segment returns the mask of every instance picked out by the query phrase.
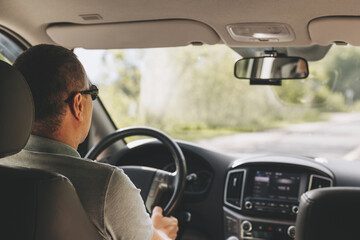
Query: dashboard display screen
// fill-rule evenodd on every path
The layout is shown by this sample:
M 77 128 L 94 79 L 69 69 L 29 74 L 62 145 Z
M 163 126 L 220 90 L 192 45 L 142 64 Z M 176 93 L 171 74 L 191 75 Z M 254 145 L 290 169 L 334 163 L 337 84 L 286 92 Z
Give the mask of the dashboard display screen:
M 301 174 L 293 173 L 280 172 L 270 171 L 259 171 L 259 170 L 255 172 L 253 191 L 253 197 L 260 198 L 279 200 L 290 200 L 294 201 L 298 200 L 300 183 L 301 178 Z

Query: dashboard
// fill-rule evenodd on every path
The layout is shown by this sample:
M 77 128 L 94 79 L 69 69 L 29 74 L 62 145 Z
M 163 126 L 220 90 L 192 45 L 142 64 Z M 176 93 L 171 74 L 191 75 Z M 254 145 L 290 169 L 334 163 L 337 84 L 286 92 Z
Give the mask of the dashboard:
M 186 227 L 182 240 L 213 240 L 223 239 L 230 240 L 244 239 L 257 240 L 289 240 L 294 239 L 296 232 L 296 217 L 299 210 L 299 198 L 305 192 L 313 189 L 336 186 L 360 186 L 360 163 L 356 161 L 352 162 L 300 156 L 284 155 L 232 154 L 226 154 L 206 149 L 190 143 L 177 141 L 185 156 L 188 168 L 187 184 L 179 211 L 190 212 L 192 216 L 191 221 Z M 125 165 L 135 165 L 146 166 L 174 172 L 175 167 L 170 154 L 164 146 L 157 142 L 142 144 L 122 153 L 114 155 L 110 161 L 114 165 L 120 166 Z
M 333 183 L 332 173 L 325 169 L 314 168 L 307 163 L 295 158 L 287 157 L 288 163 L 282 156 L 263 156 L 253 159 L 251 163 L 236 164 L 228 171 L 224 188 L 224 213 L 225 239 L 264 239 L 289 240 L 295 238 L 296 230 L 295 222 L 297 214 L 299 210 L 299 200 L 301 195 L 305 192 L 314 189 L 325 187 L 331 187 Z M 283 162 L 275 161 L 283 158 Z

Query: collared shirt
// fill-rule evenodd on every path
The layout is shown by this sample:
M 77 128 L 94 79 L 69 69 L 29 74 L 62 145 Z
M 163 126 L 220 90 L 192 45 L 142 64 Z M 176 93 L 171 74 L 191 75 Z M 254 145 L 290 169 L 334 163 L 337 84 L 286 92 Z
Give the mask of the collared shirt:
M 42 169 L 59 173 L 69 178 L 75 188 L 81 202 L 90 219 L 104 239 L 127 239 L 142 240 L 151 239 L 153 234 L 153 226 L 140 195 L 140 190 L 136 188 L 124 172 L 119 168 L 105 164 L 94 162 L 88 159 L 83 159 L 75 149 L 63 143 L 47 138 L 31 135 L 27 145 L 20 153 L 6 158 L 0 159 L 0 164 L 10 166 L 17 166 Z
M 28 151 L 39 152 L 48 153 L 66 156 L 71 156 L 77 158 L 81 158 L 80 154 L 73 148 L 70 146 L 61 142 L 47 138 L 39 136 L 33 135 L 31 134 L 27 144 L 26 145 L 24 149 Z

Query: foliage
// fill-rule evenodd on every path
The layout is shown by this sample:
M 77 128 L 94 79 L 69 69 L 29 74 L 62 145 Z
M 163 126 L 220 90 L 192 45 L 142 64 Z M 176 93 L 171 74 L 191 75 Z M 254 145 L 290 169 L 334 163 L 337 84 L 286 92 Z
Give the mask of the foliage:
M 115 81 L 111 81 L 110 72 L 100 77 L 106 81 L 100 81 L 100 97 L 105 102 L 107 107 L 110 111 L 111 116 L 114 119 L 118 126 L 123 127 L 132 125 L 136 122 L 138 115 L 138 109 L 140 89 L 141 74 L 137 66 L 126 60 L 125 52 L 120 50 L 110 50 L 112 51 L 104 52 L 103 61 L 105 65 L 110 63 L 117 66 L 117 73 Z
M 295 104 L 303 104 L 308 105 L 322 112 L 337 112 L 352 111 L 354 107 L 353 103 L 357 101 L 360 97 L 360 86 L 359 82 L 360 70 L 360 50 L 357 48 L 346 46 L 348 47 L 333 47 L 324 59 L 320 61 L 310 63 L 310 75 L 308 79 L 301 81 L 289 81 L 284 84 L 282 88 L 276 91 L 281 99 L 288 103 Z
M 104 52 L 103 61 L 104 66 L 116 65 L 116 71 L 115 78 L 109 71 L 101 77 L 100 86 L 101 97 L 118 127 L 133 125 L 147 125 L 159 128 L 174 136 L 186 140 L 193 140 L 244 131 L 254 131 L 283 126 L 292 122 L 314 121 L 323 119 L 322 113 L 338 111 L 349 111 L 356 108 L 351 103 L 356 102 L 355 106 L 360 106 L 360 85 L 355 77 L 360 76 L 359 63 L 360 50 L 354 51 L 350 48 L 345 50 L 337 48 L 330 51 L 329 56 L 321 61 L 310 64 L 311 70 L 309 79 L 300 81 L 295 80 L 283 81 L 282 87 L 256 86 L 250 86 L 248 81 L 234 79 L 232 66 L 238 57 L 231 49 L 221 46 L 205 46 L 198 47 L 140 50 L 112 50 Z M 354 92 L 354 97 L 349 102 L 349 89 Z

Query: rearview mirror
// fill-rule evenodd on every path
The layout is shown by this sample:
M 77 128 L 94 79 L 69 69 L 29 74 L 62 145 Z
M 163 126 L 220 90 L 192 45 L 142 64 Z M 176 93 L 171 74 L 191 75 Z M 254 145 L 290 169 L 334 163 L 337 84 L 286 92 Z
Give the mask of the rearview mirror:
M 299 57 L 275 56 L 269 57 L 260 57 L 244 58 L 239 60 L 235 63 L 235 67 L 234 72 L 236 77 L 240 79 L 261 80 L 269 80 L 296 79 L 302 79 L 307 78 L 309 74 L 307 61 L 304 59 Z

